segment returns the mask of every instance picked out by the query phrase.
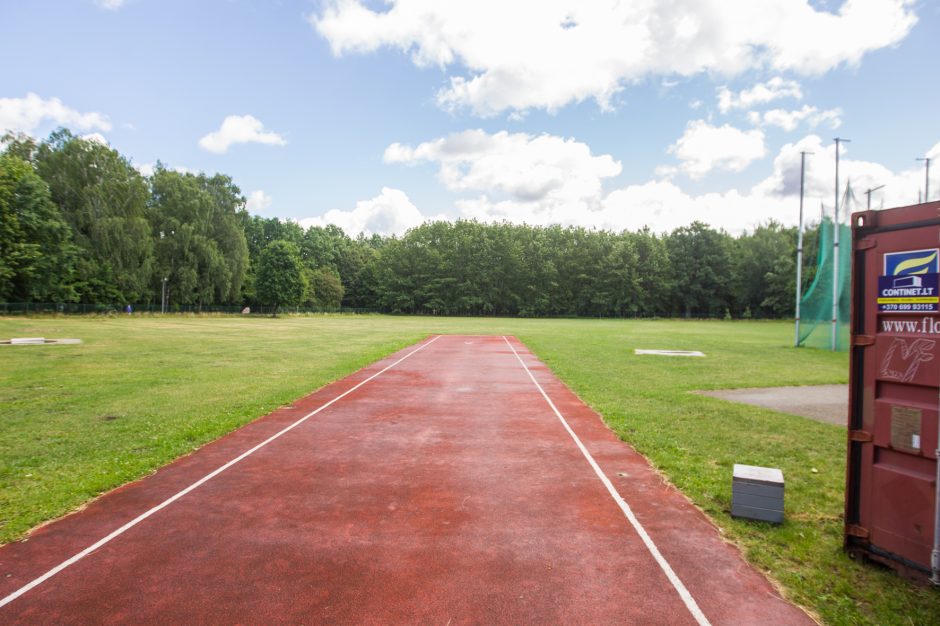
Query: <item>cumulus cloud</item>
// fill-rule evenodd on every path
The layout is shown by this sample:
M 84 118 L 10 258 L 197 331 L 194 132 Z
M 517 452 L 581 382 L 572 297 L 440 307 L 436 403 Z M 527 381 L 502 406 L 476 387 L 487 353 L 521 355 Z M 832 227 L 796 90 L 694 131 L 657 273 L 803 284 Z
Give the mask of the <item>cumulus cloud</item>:
M 802 99 L 803 95 L 800 85 L 796 81 L 786 80 L 780 77 L 775 77 L 765 82 L 756 84 L 752 88 L 743 90 L 737 93 L 731 91 L 726 87 L 721 87 L 718 92 L 719 109 L 723 114 L 733 109 L 746 109 L 779 99 L 786 98 Z
M 156 163 L 142 163 L 134 166 L 135 168 L 142 176 L 149 177 L 153 176 L 158 164 Z M 190 168 L 183 166 L 169 166 L 165 164 L 160 164 L 165 168 L 183 174 L 194 174 L 197 172 Z
M 773 219 L 788 225 L 795 224 L 798 216 L 801 151 L 811 152 L 807 159 L 805 195 L 807 221 L 819 220 L 822 204 L 831 216 L 834 199 L 834 146 L 813 133 L 786 145 L 775 155 L 767 175 L 751 188 L 699 194 L 691 193 L 670 178 L 677 172 L 669 166 L 658 169 L 656 178 L 608 190 L 598 183 L 590 192 L 571 194 L 509 194 L 511 174 L 504 180 L 500 172 L 464 179 L 464 175 L 474 171 L 478 162 L 488 161 L 492 152 L 489 146 L 500 143 L 500 133 L 488 135 L 479 131 L 471 131 L 423 143 L 414 148 L 394 143 L 386 152 L 386 161 L 401 163 L 427 161 L 442 162 L 459 153 L 462 167 L 455 182 L 442 174 L 443 185 L 460 194 L 454 205 L 457 217 L 486 221 L 507 221 L 540 225 L 558 224 L 613 229 L 636 229 L 648 226 L 657 232 L 664 232 L 697 220 L 737 233 Z M 843 220 L 849 211 L 863 209 L 866 190 L 883 184 L 887 187 L 873 194 L 872 207 L 902 206 L 916 202 L 923 185 L 923 167 L 915 163 L 903 171 L 893 171 L 880 164 L 851 158 L 850 145 L 843 145 L 840 164 L 842 192 L 849 181 L 855 197 L 842 210 Z M 558 179 L 602 179 L 595 170 L 591 159 L 604 159 L 608 154 L 570 160 Z M 529 151 L 522 149 L 511 152 L 518 160 L 514 165 L 511 156 L 504 154 L 502 165 L 506 172 L 523 171 L 530 165 L 532 157 Z M 420 211 L 408 202 L 412 225 L 422 222 Z M 940 143 L 936 143 L 924 153 L 940 155 Z M 317 223 L 334 221 L 328 214 Z M 577 142 L 554 137 L 558 142 Z
M 304 228 L 333 224 L 343 229 L 352 238 L 360 233 L 366 234 L 397 235 L 422 223 L 427 219 L 437 219 L 433 217 L 425 218 L 404 192 L 393 188 L 384 187 L 379 195 L 371 199 L 357 202 L 355 208 L 348 210 L 333 209 L 321 216 L 296 220 Z
M 0 133 L 7 131 L 20 132 L 32 135 L 44 124 L 51 123 L 82 131 L 110 131 L 112 126 L 107 116 L 97 112 L 82 113 L 66 105 L 58 98 L 44 99 L 34 93 L 29 93 L 23 98 L 0 98 Z
M 437 93 L 438 104 L 447 109 L 468 109 L 480 116 L 536 108 L 554 111 L 570 103 L 593 98 L 603 110 L 611 107 L 612 97 L 626 85 L 649 76 L 690 76 L 705 72 L 732 77 L 748 71 L 818 75 L 844 64 L 856 65 L 866 53 L 903 41 L 917 20 L 912 0 L 846 0 L 835 14 L 815 8 L 809 0 L 728 0 L 718 1 L 682 0 L 640 2 L 553 0 L 529 0 L 510 3 L 488 0 L 469 3 L 437 2 L 433 0 L 391 0 L 374 10 L 363 0 L 327 0 L 323 9 L 309 17 L 310 24 L 328 41 L 335 55 L 370 53 L 385 47 L 407 53 L 418 67 L 439 67 L 449 72 L 446 85 Z
M 261 189 L 250 192 L 246 200 L 246 208 L 248 212 L 255 215 L 261 213 L 271 206 L 273 199 Z
M 926 152 L 926 156 L 932 159 L 935 158 L 940 158 L 940 142 L 936 144 Z
M 440 164 L 439 179 L 449 190 L 459 192 L 483 192 L 515 201 L 554 202 L 588 202 L 601 192 L 603 179 L 621 174 L 621 164 L 608 155 L 594 156 L 587 144 L 547 134 L 535 136 L 524 133 L 509 133 L 505 131 L 489 134 L 482 130 L 468 130 L 411 147 L 395 143 L 386 148 L 384 159 L 389 163 L 433 162 Z
M 805 192 L 808 198 L 814 198 L 816 211 L 820 201 L 831 211 L 835 201 L 835 147 L 833 143 L 826 143 L 817 135 L 813 134 L 793 143 L 786 144 L 775 157 L 772 174 L 754 187 L 754 193 L 762 197 L 795 197 L 799 191 L 800 169 L 800 151 L 808 151 L 805 183 Z M 882 203 L 885 207 L 909 205 L 918 202 L 918 192 L 923 190 L 923 169 L 913 162 L 910 168 L 895 172 L 880 163 L 851 159 L 851 144 L 842 144 L 840 156 L 840 202 L 846 183 L 850 182 L 856 198 L 860 204 L 865 202 L 864 191 L 885 184 L 885 189 L 873 196 L 873 207 L 879 207 Z M 863 208 L 859 204 L 855 209 Z
M 751 229 L 771 219 L 790 225 L 797 223 L 801 149 L 815 153 L 807 158 L 805 208 L 807 221 L 818 221 L 823 210 L 831 217 L 834 200 L 834 146 L 823 144 L 819 136 L 811 135 L 785 146 L 775 158 L 769 176 L 747 190 L 730 189 L 714 193 L 692 194 L 667 178 L 660 178 L 615 189 L 597 198 L 592 210 L 569 204 L 546 206 L 508 201 L 494 202 L 484 197 L 458 200 L 457 205 L 461 216 L 485 221 L 500 220 L 546 225 L 553 223 L 618 230 L 627 229 L 634 230 L 647 226 L 658 232 L 665 232 L 698 220 L 735 233 Z M 873 194 L 872 203 L 873 208 L 909 205 L 916 202 L 923 183 L 923 168 L 914 167 L 895 173 L 881 164 L 851 159 L 844 152 L 840 164 L 841 191 L 844 195 L 846 183 L 850 183 L 853 195 L 841 209 L 842 220 L 849 212 L 865 208 L 865 190 L 884 184 L 885 188 Z
M 126 0 L 95 0 L 95 4 L 100 7 L 109 10 L 116 10 L 120 8 L 124 5 Z
M 826 110 L 819 110 L 816 106 L 804 105 L 801 109 L 789 111 L 784 109 L 774 109 L 761 113 L 754 111 L 748 112 L 748 118 L 753 124 L 761 126 L 776 126 L 788 132 L 795 130 L 800 124 L 805 122 L 811 128 L 815 128 L 824 123 L 831 129 L 835 129 L 841 126 L 842 109 L 838 108 Z
M 277 133 L 265 130 L 262 122 L 256 118 L 250 115 L 239 116 L 231 115 L 224 119 L 219 130 L 207 134 L 199 140 L 199 146 L 205 150 L 218 154 L 226 153 L 232 145 L 244 143 L 256 143 L 281 146 L 287 143 L 285 139 Z
M 94 132 L 96 133 L 91 133 L 82 135 L 81 138 L 85 140 L 100 144 L 100 145 L 108 147 L 110 145 L 107 139 L 100 133 Z
M 156 167 L 155 163 L 144 163 L 142 164 L 138 164 L 134 166 L 137 171 L 144 177 L 150 177 L 154 174 Z
M 702 119 L 689 122 L 683 135 L 667 150 L 681 161 L 681 169 L 694 179 L 699 179 L 714 168 L 738 172 L 744 169 L 753 161 L 764 157 L 766 153 L 763 131 L 757 130 L 743 131 L 726 124 L 717 128 Z

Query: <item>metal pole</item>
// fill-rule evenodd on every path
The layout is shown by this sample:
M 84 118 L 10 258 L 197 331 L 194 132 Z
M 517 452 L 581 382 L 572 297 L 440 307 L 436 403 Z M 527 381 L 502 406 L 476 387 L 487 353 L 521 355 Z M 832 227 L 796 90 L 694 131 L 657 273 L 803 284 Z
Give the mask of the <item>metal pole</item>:
M 929 157 L 925 157 L 916 159 L 916 160 L 925 162 L 925 186 L 923 200 L 924 203 L 929 202 L 929 171 L 930 163 L 932 159 Z
M 795 330 L 794 347 L 799 347 L 800 341 L 800 309 L 802 293 L 802 279 L 801 275 L 802 265 L 803 243 L 803 214 L 804 192 L 805 160 L 805 155 L 809 152 L 801 151 L 801 158 L 800 201 L 799 208 L 799 217 L 797 251 L 796 284 L 795 325 Z
M 834 140 L 835 144 L 835 198 L 833 248 L 833 294 L 831 340 L 831 347 L 832 351 L 837 351 L 838 334 L 839 280 L 839 241 L 840 237 L 839 228 L 840 221 L 839 210 L 839 168 L 840 142 L 850 142 L 851 140 L 836 137 Z
M 871 196 L 872 192 L 879 190 L 885 187 L 887 185 L 880 185 L 880 186 L 873 188 L 868 189 L 865 193 L 867 196 L 867 210 L 871 210 Z
M 166 314 L 166 289 L 167 279 L 165 276 L 162 281 L 162 291 L 161 310 L 161 314 Z

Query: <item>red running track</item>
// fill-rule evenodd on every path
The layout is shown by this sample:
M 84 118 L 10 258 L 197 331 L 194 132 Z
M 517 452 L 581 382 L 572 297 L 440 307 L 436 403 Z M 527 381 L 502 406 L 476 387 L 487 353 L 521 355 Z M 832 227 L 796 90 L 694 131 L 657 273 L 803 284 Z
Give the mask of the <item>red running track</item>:
M 137 482 L 108 493 L 79 512 L 36 530 L 27 541 L 0 547 L 0 622 L 7 624 L 412 623 L 441 624 L 547 623 L 720 624 L 813 624 L 803 612 L 788 603 L 722 539 L 704 515 L 670 487 L 515 338 L 444 336 L 429 339 L 326 387 L 223 438 Z

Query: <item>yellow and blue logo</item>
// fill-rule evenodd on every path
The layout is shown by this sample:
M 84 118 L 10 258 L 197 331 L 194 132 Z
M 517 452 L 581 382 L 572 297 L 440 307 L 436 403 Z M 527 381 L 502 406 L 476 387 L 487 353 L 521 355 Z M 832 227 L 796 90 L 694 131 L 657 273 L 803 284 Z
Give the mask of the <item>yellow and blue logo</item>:
M 888 253 L 884 257 L 884 276 L 897 276 L 918 275 L 940 273 L 940 248 Z
M 935 248 L 889 253 L 884 254 L 884 274 L 878 278 L 878 310 L 882 312 L 911 313 L 940 311 L 940 249 Z

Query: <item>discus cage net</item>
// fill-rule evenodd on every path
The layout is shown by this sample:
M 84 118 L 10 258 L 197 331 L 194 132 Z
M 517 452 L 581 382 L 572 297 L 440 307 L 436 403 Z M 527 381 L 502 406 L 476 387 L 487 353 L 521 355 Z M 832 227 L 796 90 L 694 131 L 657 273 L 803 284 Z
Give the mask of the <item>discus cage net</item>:
M 850 225 L 842 223 L 836 224 L 830 215 L 823 218 L 819 227 L 817 260 L 815 276 L 801 299 L 799 345 L 809 347 L 842 351 L 848 350 L 850 340 L 851 262 L 852 234 Z M 848 216 L 861 208 L 848 184 L 839 208 L 841 216 Z M 838 248 L 835 247 L 836 228 L 838 228 Z M 833 326 L 835 326 L 835 340 L 833 343 Z M 833 304 L 837 300 L 838 306 L 834 309 Z M 834 289 L 834 280 L 839 282 Z M 837 263 L 838 271 L 833 270 Z

